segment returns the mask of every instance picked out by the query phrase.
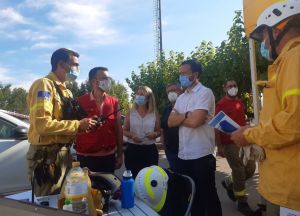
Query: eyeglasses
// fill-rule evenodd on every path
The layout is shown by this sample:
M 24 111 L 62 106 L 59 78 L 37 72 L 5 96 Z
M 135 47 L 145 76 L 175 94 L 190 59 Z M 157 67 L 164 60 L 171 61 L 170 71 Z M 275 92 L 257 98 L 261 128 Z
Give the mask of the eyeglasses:
M 109 77 L 105 77 L 97 79 L 95 78 L 96 81 L 98 81 L 111 80 L 111 78 Z
M 65 64 L 67 65 L 71 68 L 73 68 L 77 70 L 81 69 L 80 68 L 78 64 L 76 63 L 71 64 L 67 63 Z

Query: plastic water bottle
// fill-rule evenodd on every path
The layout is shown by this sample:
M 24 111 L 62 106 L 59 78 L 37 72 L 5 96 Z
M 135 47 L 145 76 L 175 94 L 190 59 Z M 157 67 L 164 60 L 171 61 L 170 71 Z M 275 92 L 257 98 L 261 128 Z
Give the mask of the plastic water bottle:
M 80 166 L 80 162 L 73 162 L 72 164 L 72 168 L 68 173 L 66 177 L 65 194 L 65 198 L 68 199 L 72 208 L 70 209 L 74 212 L 83 214 L 87 214 L 88 212 L 87 193 L 88 195 L 88 185 L 86 181 L 85 174 L 81 167 Z M 68 210 L 71 208 L 66 206 Z
M 130 208 L 134 207 L 134 180 L 132 176 L 132 174 L 130 170 L 125 170 L 125 172 L 123 174 L 123 178 L 121 182 L 121 198 L 122 208 Z
M 63 209 L 63 210 L 72 211 L 72 205 L 70 200 L 66 198 L 64 202 Z

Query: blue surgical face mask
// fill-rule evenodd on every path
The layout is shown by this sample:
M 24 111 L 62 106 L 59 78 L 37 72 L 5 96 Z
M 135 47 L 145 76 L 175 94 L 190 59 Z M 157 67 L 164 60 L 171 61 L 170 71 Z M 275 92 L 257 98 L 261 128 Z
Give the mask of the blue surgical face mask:
M 136 104 L 139 105 L 145 105 L 147 101 L 145 96 L 141 95 L 136 95 L 135 100 Z
M 260 52 L 262 56 L 263 57 L 269 61 L 273 61 L 273 59 L 271 58 L 269 49 L 266 47 L 265 42 L 264 40 L 261 44 Z
M 69 72 L 67 74 L 67 80 L 71 81 L 75 81 L 79 75 L 80 72 L 78 67 L 71 67 Z
M 179 79 L 180 83 L 183 88 L 186 88 L 192 85 L 192 81 L 190 79 L 189 81 L 189 76 L 184 75 L 180 75 Z

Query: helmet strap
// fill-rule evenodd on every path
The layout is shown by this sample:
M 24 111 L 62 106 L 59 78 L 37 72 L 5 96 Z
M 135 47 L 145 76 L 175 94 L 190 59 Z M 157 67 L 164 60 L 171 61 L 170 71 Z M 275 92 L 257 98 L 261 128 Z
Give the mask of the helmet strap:
M 278 45 L 284 36 L 288 31 L 291 27 L 290 25 L 287 25 L 279 34 L 277 38 L 276 39 L 276 45 L 277 43 Z
M 278 55 L 276 51 L 276 48 L 278 44 L 277 41 L 274 40 L 273 33 L 271 28 L 268 28 L 268 32 L 270 41 L 271 51 L 271 57 L 274 61 L 278 56 Z

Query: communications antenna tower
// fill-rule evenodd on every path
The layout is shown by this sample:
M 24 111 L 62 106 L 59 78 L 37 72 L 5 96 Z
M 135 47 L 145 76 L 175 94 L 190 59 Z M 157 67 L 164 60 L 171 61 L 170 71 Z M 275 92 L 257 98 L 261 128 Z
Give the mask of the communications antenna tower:
M 155 56 L 158 61 L 159 59 L 161 63 L 162 61 L 162 34 L 161 9 L 161 0 L 153 0 L 154 7 L 153 11 L 154 21 L 154 42 Z

